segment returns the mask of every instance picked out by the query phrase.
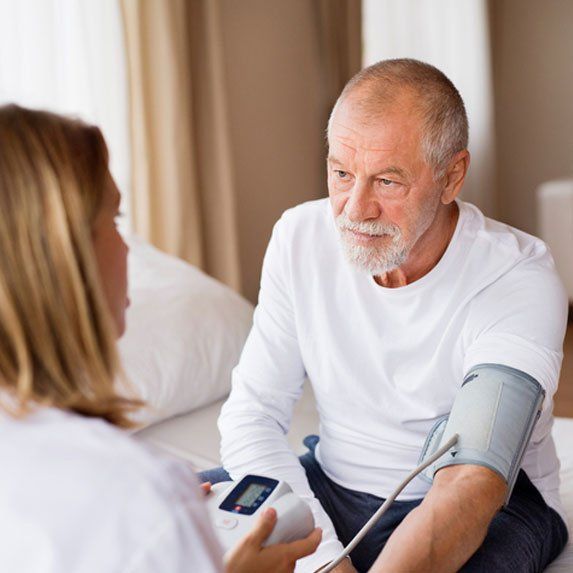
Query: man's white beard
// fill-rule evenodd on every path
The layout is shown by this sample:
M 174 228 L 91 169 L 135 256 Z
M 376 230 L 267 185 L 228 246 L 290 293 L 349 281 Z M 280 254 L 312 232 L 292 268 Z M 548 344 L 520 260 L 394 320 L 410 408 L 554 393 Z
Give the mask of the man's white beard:
M 336 219 L 336 223 L 341 235 L 343 250 L 348 261 L 357 268 L 372 275 L 382 275 L 399 267 L 406 261 L 410 250 L 403 240 L 401 231 L 397 226 L 376 222 L 362 222 L 356 223 L 349 220 L 346 214 L 342 213 Z M 354 242 L 351 233 L 344 231 L 353 231 L 373 235 L 386 235 L 392 238 L 390 242 L 382 246 L 371 246 L 361 245 Z

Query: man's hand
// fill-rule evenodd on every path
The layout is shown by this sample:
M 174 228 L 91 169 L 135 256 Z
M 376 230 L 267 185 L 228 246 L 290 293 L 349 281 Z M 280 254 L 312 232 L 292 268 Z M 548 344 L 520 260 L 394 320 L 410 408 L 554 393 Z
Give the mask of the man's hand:
M 274 528 L 277 519 L 275 510 L 271 508 L 266 510 L 258 520 L 253 529 L 233 550 L 226 560 L 226 573 L 291 573 L 294 569 L 297 560 L 313 553 L 317 548 L 321 540 L 322 531 L 317 527 L 307 538 L 290 543 L 278 544 L 263 548 L 262 545 Z

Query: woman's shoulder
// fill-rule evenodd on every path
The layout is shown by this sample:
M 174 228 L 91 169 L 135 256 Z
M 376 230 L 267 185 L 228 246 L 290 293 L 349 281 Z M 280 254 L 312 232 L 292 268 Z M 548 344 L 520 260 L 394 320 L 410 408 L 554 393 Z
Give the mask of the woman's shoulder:
M 105 481 L 106 476 L 121 473 L 123 481 L 139 481 L 147 479 L 155 479 L 156 475 L 168 471 L 171 466 L 178 465 L 178 461 L 161 453 L 140 442 L 127 432 L 114 426 L 102 419 L 84 416 L 54 408 L 39 408 L 23 418 L 11 418 L 3 413 L 0 419 L 1 436 L 0 441 L 0 453 L 4 452 L 2 459 L 12 460 L 14 466 L 24 466 L 30 463 L 42 464 L 45 468 L 51 467 L 55 470 L 58 465 L 66 466 L 68 470 L 73 470 L 90 475 L 90 481 Z M 190 469 L 185 473 L 193 479 L 193 473 Z

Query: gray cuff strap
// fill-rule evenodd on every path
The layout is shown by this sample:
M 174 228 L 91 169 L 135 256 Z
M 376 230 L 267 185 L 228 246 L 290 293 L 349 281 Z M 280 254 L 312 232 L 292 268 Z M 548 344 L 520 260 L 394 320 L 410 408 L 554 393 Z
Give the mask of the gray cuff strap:
M 420 462 L 424 461 L 454 434 L 459 434 L 458 443 L 435 463 L 424 471 L 423 476 L 431 481 L 438 470 L 449 465 L 472 464 L 488 467 L 500 475 L 508 485 L 506 504 L 511 494 L 521 462 L 536 422 L 539 417 L 545 393 L 540 384 L 528 374 L 508 366 L 495 364 L 480 364 L 472 369 L 465 378 L 450 414 L 439 419 L 430 432 L 421 454 Z

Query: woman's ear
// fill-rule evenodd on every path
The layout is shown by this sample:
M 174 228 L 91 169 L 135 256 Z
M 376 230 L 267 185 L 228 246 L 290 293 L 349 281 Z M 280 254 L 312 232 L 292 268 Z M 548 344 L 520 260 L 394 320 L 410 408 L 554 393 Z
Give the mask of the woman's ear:
M 451 161 L 444 177 L 444 187 L 441 196 L 441 200 L 443 204 L 448 204 L 454 201 L 461 190 L 470 164 L 470 154 L 467 149 L 456 153 L 454 157 Z

